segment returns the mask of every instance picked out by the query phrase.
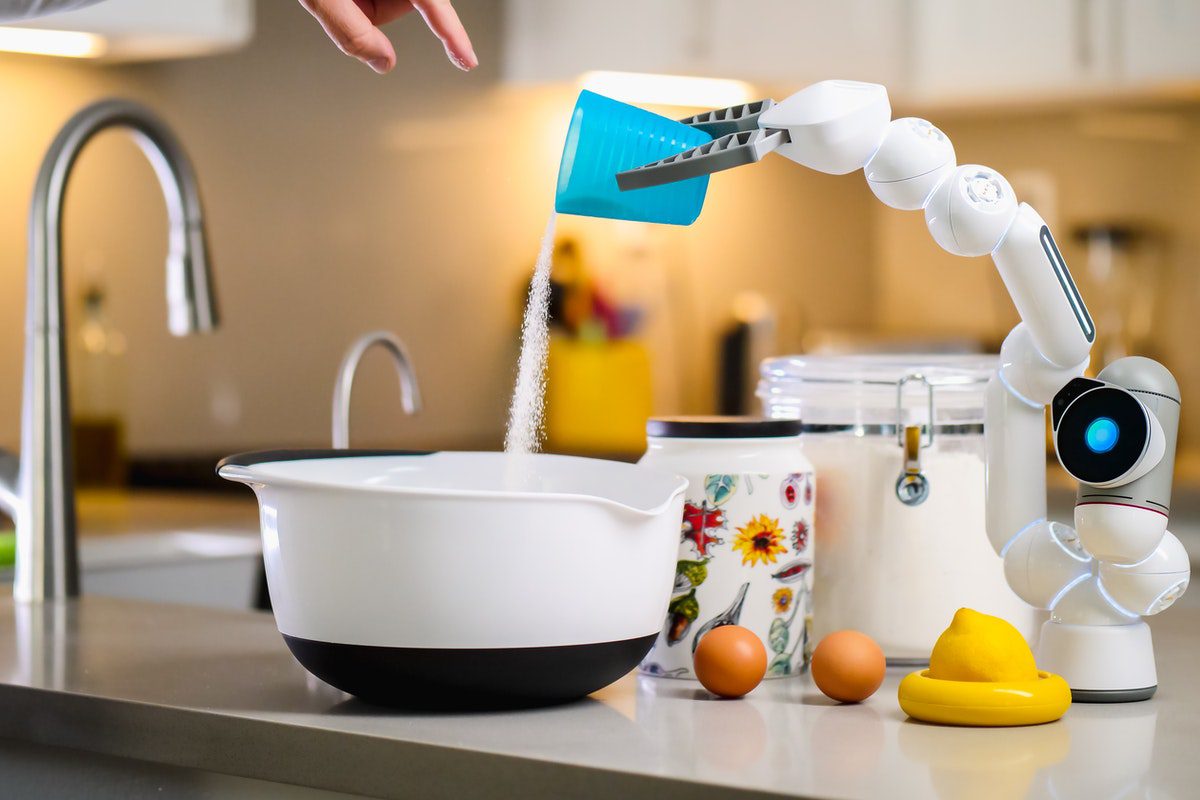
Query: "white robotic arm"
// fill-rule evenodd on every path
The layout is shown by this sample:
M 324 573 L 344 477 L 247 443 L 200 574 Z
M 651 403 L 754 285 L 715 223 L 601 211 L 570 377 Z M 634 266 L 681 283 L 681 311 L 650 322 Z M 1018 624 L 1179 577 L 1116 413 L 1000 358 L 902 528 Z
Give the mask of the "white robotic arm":
M 1039 664 L 1067 678 L 1077 700 L 1114 701 L 1144 699 L 1153 693 L 1156 681 L 1149 630 L 1139 616 L 1161 612 L 1187 588 L 1188 559 L 1180 543 L 1166 530 L 1179 404 L 1178 388 L 1167 369 L 1147 359 L 1121 359 L 1094 380 L 1082 378 L 1096 333 L 1093 322 L 1045 221 L 1028 204 L 1018 203 L 1010 183 L 996 170 L 976 164 L 958 166 L 950 138 L 926 120 L 914 118 L 893 119 L 885 87 L 850 81 L 827 81 L 812 85 L 779 103 L 768 100 L 703 114 L 683 121 L 712 133 L 714 142 L 617 175 L 623 191 L 661 184 L 752 163 L 773 151 L 817 171 L 843 175 L 862 168 L 872 192 L 885 204 L 903 210 L 923 210 L 930 233 L 944 250 L 969 257 L 990 254 L 1022 320 L 1002 344 L 1001 364 L 986 393 L 987 481 L 987 536 L 1004 561 L 1007 580 L 1022 600 L 1052 613 L 1040 636 Z M 1052 405 L 1056 447 L 1066 469 L 1081 482 L 1074 529 L 1046 520 L 1045 411 Z

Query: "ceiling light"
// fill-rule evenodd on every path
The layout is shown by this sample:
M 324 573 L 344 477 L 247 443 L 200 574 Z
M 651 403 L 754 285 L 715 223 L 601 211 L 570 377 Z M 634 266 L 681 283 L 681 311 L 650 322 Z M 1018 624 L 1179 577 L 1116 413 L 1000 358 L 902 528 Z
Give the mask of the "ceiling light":
M 634 104 L 669 105 L 693 107 L 718 108 L 746 103 L 752 101 L 752 88 L 748 83 L 735 80 L 643 73 L 602 71 L 586 72 L 580 80 L 583 88 L 623 102 Z
M 77 58 L 93 58 L 102 55 L 106 48 L 106 42 L 102 37 L 86 32 L 0 26 L 0 51 Z

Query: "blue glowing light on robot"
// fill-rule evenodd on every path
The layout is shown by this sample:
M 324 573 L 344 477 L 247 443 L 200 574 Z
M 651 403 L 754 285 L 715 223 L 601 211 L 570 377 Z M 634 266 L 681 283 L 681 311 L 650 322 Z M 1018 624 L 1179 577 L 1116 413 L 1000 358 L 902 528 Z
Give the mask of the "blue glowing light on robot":
M 1086 445 L 1091 452 L 1098 454 L 1109 453 L 1115 446 L 1119 438 L 1120 430 L 1116 422 L 1108 417 L 1100 417 L 1089 423 L 1084 436 Z

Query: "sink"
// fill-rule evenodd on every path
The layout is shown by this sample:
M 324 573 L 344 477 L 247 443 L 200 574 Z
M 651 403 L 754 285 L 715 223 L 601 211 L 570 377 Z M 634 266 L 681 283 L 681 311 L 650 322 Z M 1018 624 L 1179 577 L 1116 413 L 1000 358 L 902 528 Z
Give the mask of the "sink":
M 92 490 L 79 491 L 78 501 L 81 535 L 78 540 L 82 590 L 90 594 L 229 609 L 254 609 L 261 581 L 262 557 L 256 504 L 250 498 L 168 490 Z M 0 581 L 12 581 L 12 567 L 0 567 Z
M 188 531 L 106 537 L 80 541 L 81 591 L 91 594 L 241 610 L 253 608 L 259 581 L 262 560 L 260 539 L 257 533 L 244 534 Z
M 84 536 L 78 541 L 82 591 L 87 594 L 243 610 L 254 608 L 259 584 L 262 559 L 258 532 L 197 531 L 190 530 L 91 537 Z M 12 568 L 0 570 L 0 580 L 12 581 Z

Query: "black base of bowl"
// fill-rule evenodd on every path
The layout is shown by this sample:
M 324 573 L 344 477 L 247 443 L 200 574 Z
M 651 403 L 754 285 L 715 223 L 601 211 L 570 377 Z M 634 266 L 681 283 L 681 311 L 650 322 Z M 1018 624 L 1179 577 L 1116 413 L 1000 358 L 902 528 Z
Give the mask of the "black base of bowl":
M 620 641 L 563 646 L 520 648 L 470 649 L 401 648 L 321 642 L 284 635 L 285 642 L 298 661 L 317 678 L 368 703 L 405 708 L 468 709 L 534 707 L 578 699 L 609 684 L 633 669 L 648 653 L 658 633 Z

